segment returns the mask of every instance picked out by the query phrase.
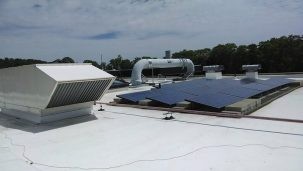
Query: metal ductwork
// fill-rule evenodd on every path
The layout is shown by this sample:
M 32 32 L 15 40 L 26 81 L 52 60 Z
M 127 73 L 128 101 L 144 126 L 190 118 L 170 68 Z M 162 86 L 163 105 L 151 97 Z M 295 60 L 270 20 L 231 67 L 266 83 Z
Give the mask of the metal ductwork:
M 47 122 L 83 115 L 90 114 L 94 102 L 100 99 L 114 81 L 115 77 L 89 64 L 37 64 L 35 65 L 28 65 L 17 67 L 13 67 L 0 70 L 0 103 L 1 113 L 28 120 L 37 123 Z
M 143 69 L 160 68 L 182 67 L 186 67 L 188 69 L 183 77 L 186 78 L 193 74 L 194 72 L 194 66 L 193 62 L 189 59 L 185 59 L 183 58 L 181 59 L 142 59 L 140 60 L 134 65 L 131 76 L 131 84 L 132 86 L 136 86 L 142 84 L 142 77 L 141 79 L 142 71 Z

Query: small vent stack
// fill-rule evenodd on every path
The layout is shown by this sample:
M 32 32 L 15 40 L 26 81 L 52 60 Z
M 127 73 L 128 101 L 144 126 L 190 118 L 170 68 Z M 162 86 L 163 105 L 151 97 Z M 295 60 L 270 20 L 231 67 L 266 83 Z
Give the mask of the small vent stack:
M 212 65 L 208 66 L 203 66 L 203 70 L 205 73 L 206 80 L 207 79 L 221 79 L 222 77 L 222 70 L 224 70 L 224 66 L 222 65 Z
M 261 68 L 261 65 L 259 64 L 255 64 L 253 65 L 242 65 L 242 71 L 243 69 L 246 73 L 245 76 L 246 74 L 246 78 L 251 79 L 258 79 L 258 70 L 262 69 Z

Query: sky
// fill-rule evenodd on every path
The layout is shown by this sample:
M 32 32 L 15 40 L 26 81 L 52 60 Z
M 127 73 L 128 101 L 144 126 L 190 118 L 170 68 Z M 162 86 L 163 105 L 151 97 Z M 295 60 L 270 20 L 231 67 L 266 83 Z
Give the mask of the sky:
M 71 57 L 78 62 L 88 59 L 99 61 L 101 52 L 104 61 L 108 61 L 120 54 L 125 58 L 131 58 L 143 56 L 163 57 L 166 49 L 175 52 L 185 49 L 194 49 L 211 48 L 217 45 L 232 42 L 238 45 L 255 43 L 275 37 L 292 34 L 303 35 L 303 0 L 297 0 L 0 0 L 0 58 L 7 57 L 32 58 L 50 61 L 67 56 Z

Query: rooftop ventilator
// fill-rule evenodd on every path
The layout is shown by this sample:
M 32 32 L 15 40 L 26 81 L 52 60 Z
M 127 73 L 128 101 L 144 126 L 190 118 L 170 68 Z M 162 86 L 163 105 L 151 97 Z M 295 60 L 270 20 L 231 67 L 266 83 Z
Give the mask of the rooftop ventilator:
M 261 65 L 259 64 L 255 64 L 253 65 L 242 65 L 242 70 L 246 71 L 246 75 L 245 73 L 247 79 L 251 79 L 253 80 L 258 79 L 258 70 L 262 69 L 261 68 Z
M 205 75 L 206 79 L 222 79 L 222 70 L 224 70 L 224 66 L 222 65 L 211 65 L 209 66 L 203 66 L 203 71 L 205 71 Z
M 114 80 L 115 77 L 89 64 L 37 64 L 35 65 L 28 65 L 3 69 L 0 70 L 0 107 L 2 113 L 27 120 L 37 123 L 47 122 L 83 115 L 91 114 L 93 103 L 101 98 L 108 89 Z

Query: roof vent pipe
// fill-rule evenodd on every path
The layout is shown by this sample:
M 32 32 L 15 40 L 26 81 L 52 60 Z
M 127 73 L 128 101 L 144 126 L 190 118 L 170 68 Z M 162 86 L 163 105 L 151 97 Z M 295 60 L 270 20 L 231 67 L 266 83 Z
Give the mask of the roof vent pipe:
M 208 66 L 203 66 L 203 71 L 207 72 L 205 74 L 206 79 L 221 79 L 222 77 L 222 70 L 224 70 L 224 66 L 222 65 L 212 65 Z
M 142 77 L 141 79 L 142 71 L 143 69 L 154 68 L 162 68 L 181 67 L 186 67 L 187 69 L 186 73 L 184 74 L 183 78 L 187 78 L 193 74 L 194 72 L 194 66 L 193 62 L 189 59 L 185 59 L 183 58 L 181 59 L 142 59 L 140 60 L 134 65 L 131 76 L 131 85 L 133 86 L 137 86 L 141 84 L 142 84 Z
M 262 69 L 261 68 L 261 65 L 259 64 L 256 64 L 252 65 L 242 65 L 242 70 L 246 71 L 246 78 L 251 79 L 258 79 L 258 70 Z

